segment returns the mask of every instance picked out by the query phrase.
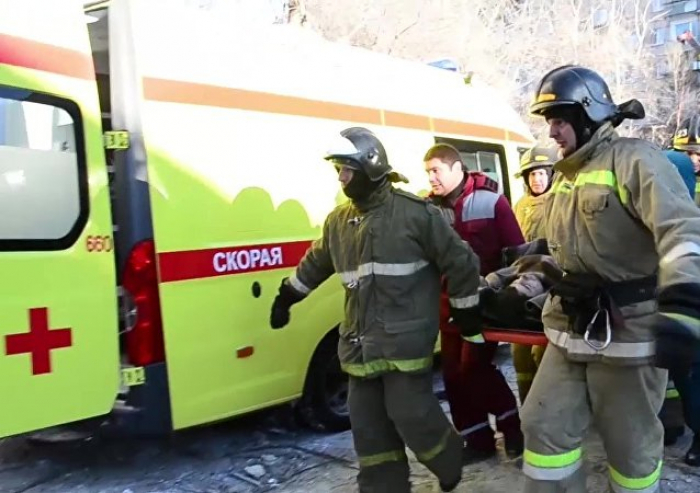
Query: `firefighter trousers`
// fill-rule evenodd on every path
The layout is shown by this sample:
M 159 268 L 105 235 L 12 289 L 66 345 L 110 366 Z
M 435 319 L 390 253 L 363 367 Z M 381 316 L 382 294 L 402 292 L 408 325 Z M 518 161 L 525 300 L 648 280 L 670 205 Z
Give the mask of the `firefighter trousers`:
M 462 440 L 449 422 L 434 394 L 432 372 L 428 371 L 420 373 L 391 372 L 375 378 L 349 377 L 349 395 L 348 399 L 354 444 L 360 467 L 358 482 L 360 493 L 410 493 L 409 468 L 405 447 L 409 447 L 420 461 L 444 484 L 457 483 L 462 471 Z
M 667 372 L 649 365 L 631 366 L 615 366 L 603 363 L 577 363 L 569 361 L 561 351 L 550 344 L 547 348 L 527 401 L 521 411 L 525 444 L 523 469 L 526 476 L 525 493 L 586 493 L 586 480 L 582 465 L 582 441 L 592 418 L 601 436 L 608 460 L 610 489 L 615 493 L 658 493 L 663 451 L 663 428 L 658 416 L 666 392 Z
M 514 344 L 511 345 L 514 370 L 515 368 L 520 404 L 524 403 L 532 384 L 538 367 L 542 359 L 545 347 L 541 346 L 533 346 L 522 344 Z
M 441 324 L 441 352 L 443 379 L 454 425 L 470 447 L 476 450 L 487 452 L 495 450 L 494 432 L 489 423 L 489 413 L 495 416 L 497 429 L 503 433 L 507 440 L 514 439 L 518 442 L 521 435 L 520 422 L 516 400 L 504 376 L 492 362 L 499 344 L 488 342 L 480 344 L 470 343 L 463 340 L 459 330 L 454 324 Z

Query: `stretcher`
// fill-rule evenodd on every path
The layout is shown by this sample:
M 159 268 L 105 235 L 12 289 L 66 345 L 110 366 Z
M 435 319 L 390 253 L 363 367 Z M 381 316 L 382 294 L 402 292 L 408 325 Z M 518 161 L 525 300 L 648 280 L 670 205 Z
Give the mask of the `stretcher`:
M 485 340 L 492 342 L 501 342 L 537 346 L 547 346 L 547 339 L 543 332 L 523 329 L 510 329 L 489 327 L 484 329 L 482 333 Z

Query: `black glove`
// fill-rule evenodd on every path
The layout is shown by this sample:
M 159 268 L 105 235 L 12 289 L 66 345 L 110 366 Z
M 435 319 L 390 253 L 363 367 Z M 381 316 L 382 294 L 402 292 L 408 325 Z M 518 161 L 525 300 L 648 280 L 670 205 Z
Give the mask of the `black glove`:
M 657 319 L 655 326 L 657 332 L 656 337 L 656 347 L 655 366 L 661 368 L 668 369 L 671 375 L 676 376 L 684 376 L 689 373 L 693 360 L 698 349 L 698 344 L 696 340 L 681 323 L 666 315 L 660 313 L 656 315 Z
M 683 324 L 683 318 L 688 319 L 690 324 L 696 320 L 700 320 L 700 310 L 698 306 L 698 300 L 700 300 L 700 285 L 693 283 L 685 283 L 668 286 L 660 290 L 657 297 L 659 312 L 656 316 L 655 326 L 657 346 L 656 351 L 655 365 L 660 368 L 666 368 L 673 374 L 684 377 L 688 373 L 699 344 L 697 335 L 690 325 Z
M 284 278 L 279 288 L 278 295 L 276 296 L 272 306 L 270 318 L 270 324 L 273 329 L 277 329 L 282 328 L 288 324 L 290 319 L 290 309 L 292 305 L 302 300 L 304 296 L 289 285 L 287 281 L 288 278 Z
M 481 334 L 482 330 L 482 319 L 480 307 L 477 305 L 473 307 L 462 309 L 451 307 L 450 310 L 450 314 L 452 318 L 452 322 L 459 327 L 461 334 L 463 338 L 470 338 Z

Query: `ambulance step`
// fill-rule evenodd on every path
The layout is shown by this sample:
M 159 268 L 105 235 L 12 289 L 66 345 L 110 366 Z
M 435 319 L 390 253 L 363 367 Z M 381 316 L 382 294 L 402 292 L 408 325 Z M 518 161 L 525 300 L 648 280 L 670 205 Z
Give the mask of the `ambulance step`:
M 113 406 L 113 412 L 121 414 L 132 414 L 139 413 L 142 409 L 132 406 L 128 405 L 125 401 L 121 400 L 116 400 Z

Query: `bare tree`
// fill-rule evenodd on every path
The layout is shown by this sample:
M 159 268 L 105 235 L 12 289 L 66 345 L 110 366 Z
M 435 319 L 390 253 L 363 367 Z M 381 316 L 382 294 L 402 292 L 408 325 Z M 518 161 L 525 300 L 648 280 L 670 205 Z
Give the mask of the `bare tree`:
M 650 49 L 648 41 L 653 33 L 654 24 L 664 13 L 652 13 L 652 0 L 501 0 L 336 0 L 295 0 L 304 5 L 307 25 L 329 38 L 410 59 L 428 61 L 446 57 L 454 58 L 463 69 L 488 82 L 507 96 L 515 107 L 525 116 L 536 84 L 549 70 L 564 64 L 580 64 L 598 71 L 609 83 L 614 98 L 618 103 L 635 97 L 644 103 L 649 116 L 643 123 L 624 124 L 620 131 L 639 134 L 653 128 L 655 139 L 668 130 L 673 119 L 697 99 L 698 94 L 680 48 L 670 50 L 664 56 L 669 66 L 669 77 L 657 77 L 660 60 Z M 530 120 L 535 131 L 541 128 L 542 121 Z

